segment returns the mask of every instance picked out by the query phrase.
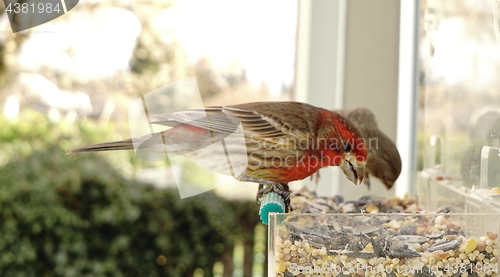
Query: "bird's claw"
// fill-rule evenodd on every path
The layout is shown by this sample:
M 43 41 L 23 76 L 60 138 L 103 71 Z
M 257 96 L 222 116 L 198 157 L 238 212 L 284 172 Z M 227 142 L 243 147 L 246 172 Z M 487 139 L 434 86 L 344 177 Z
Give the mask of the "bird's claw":
M 256 196 L 257 203 L 260 205 L 260 201 L 264 195 L 272 191 L 277 193 L 284 199 L 285 205 L 285 211 L 287 214 L 290 210 L 290 193 L 289 188 L 287 184 L 283 184 L 268 180 L 250 177 L 246 175 L 239 176 L 239 181 L 252 182 L 259 183 L 259 189 Z
M 288 187 L 286 184 L 282 184 L 274 182 L 273 183 L 264 185 L 265 184 L 259 184 L 259 189 L 256 196 L 257 203 L 260 205 L 260 201 L 263 197 L 266 194 L 272 191 L 276 192 L 277 193 L 284 199 L 285 205 L 285 213 L 288 213 L 290 210 L 290 192 Z

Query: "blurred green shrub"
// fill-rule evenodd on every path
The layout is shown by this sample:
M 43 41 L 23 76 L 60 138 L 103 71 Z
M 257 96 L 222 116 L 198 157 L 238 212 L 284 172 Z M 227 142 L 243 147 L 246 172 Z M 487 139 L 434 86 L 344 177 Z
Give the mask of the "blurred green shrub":
M 148 185 L 133 183 L 99 154 L 65 155 L 67 148 L 60 145 L 70 145 L 71 135 L 83 136 L 86 126 L 61 126 L 40 118 L 30 122 L 20 121 L 0 126 L 0 154 L 9 159 L 0 169 L 0 276 L 191 276 L 195 268 L 201 268 L 207 276 L 211 276 L 213 264 L 220 260 L 225 247 L 232 244 L 234 237 L 244 235 L 258 224 L 258 206 L 253 203 L 230 202 L 210 193 L 180 200 L 176 190 L 160 190 Z M 10 152 L 24 148 L 28 148 L 23 152 L 14 154 Z M 81 138 L 93 142 L 92 138 Z
M 127 133 L 128 129 L 127 126 L 118 125 L 111 122 L 98 122 L 90 120 L 82 121 L 70 122 L 63 120 L 57 123 L 52 122 L 43 114 L 30 110 L 26 110 L 13 120 L 9 120 L 4 117 L 0 116 L 0 167 L 4 165 L 8 160 L 26 157 L 36 150 L 42 150 L 48 145 L 58 145 L 63 149 L 68 150 L 86 144 L 95 143 L 113 140 L 115 135 Z M 122 151 L 111 155 L 103 155 L 117 168 L 133 164 L 140 164 L 140 160 L 136 158 L 134 154 L 127 151 Z

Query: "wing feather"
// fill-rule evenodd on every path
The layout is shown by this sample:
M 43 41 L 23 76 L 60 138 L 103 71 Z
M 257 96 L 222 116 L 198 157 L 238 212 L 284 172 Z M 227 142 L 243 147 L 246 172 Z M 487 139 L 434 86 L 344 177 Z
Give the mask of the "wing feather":
M 292 126 L 270 112 L 263 113 L 250 109 L 246 109 L 242 107 L 226 106 L 219 107 L 209 107 L 202 109 L 194 109 L 183 112 L 179 112 L 170 114 L 161 114 L 151 116 L 157 119 L 151 123 L 175 127 L 181 124 L 187 124 L 212 131 L 224 133 L 232 133 L 237 132 L 239 126 L 241 125 L 244 134 L 248 137 L 266 139 L 274 139 L 283 136 L 297 136 L 297 133 Z

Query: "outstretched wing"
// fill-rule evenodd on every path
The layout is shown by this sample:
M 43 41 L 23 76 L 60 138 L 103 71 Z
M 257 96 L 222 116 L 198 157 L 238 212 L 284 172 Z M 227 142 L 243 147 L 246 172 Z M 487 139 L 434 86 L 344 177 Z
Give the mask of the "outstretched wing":
M 151 115 L 158 120 L 151 123 L 175 127 L 181 124 L 187 124 L 215 132 L 228 133 L 238 132 L 238 127 L 241 123 L 242 130 L 246 137 L 252 137 L 261 139 L 265 139 L 295 137 L 299 138 L 306 137 L 317 129 L 317 123 L 305 119 L 317 118 L 318 109 L 307 104 L 292 102 L 260 102 L 237 105 L 212 107 L 201 109 L 194 109 L 182 112 L 167 114 Z

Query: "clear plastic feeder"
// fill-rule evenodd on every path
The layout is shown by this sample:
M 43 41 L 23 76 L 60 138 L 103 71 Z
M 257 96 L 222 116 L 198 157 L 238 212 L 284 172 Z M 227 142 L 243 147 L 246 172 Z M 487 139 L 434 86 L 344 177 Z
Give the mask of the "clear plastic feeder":
M 497 235 L 500 231 L 500 214 L 449 214 L 443 213 L 421 214 L 273 214 L 269 217 L 269 263 L 268 268 L 269 276 L 444 276 L 499 276 L 498 259 L 500 255 Z

